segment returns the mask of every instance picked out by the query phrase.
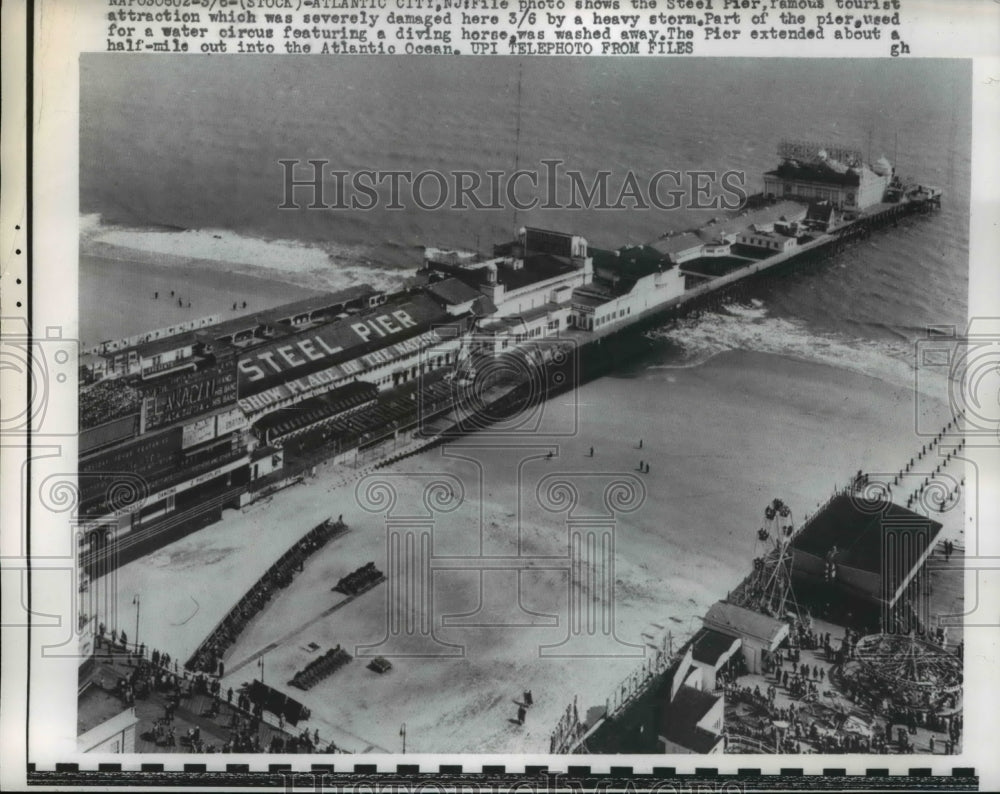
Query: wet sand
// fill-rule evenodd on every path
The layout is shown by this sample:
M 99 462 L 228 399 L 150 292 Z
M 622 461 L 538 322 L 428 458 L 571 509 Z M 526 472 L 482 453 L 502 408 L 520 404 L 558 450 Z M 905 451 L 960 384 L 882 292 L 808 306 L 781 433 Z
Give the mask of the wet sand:
M 166 328 L 175 323 L 216 315 L 222 320 L 317 294 L 316 290 L 285 281 L 241 273 L 236 277 L 223 263 L 175 258 L 167 264 L 162 255 L 157 262 L 148 253 L 102 246 L 101 253 L 81 253 L 79 286 L 80 324 L 79 332 L 84 349 L 105 340 L 125 337 L 154 329 Z M 238 302 L 238 310 L 232 310 L 233 301 Z
M 437 570 L 433 575 L 433 625 L 438 641 L 465 649 L 459 658 L 392 658 L 393 670 L 380 676 L 358 658 L 305 694 L 285 683 L 315 656 L 306 645 L 343 646 L 353 652 L 386 636 L 387 586 L 383 584 L 325 617 L 319 617 L 343 597 L 330 591 L 340 577 L 372 560 L 385 571 L 386 517 L 359 507 L 351 467 L 323 465 L 314 478 L 244 512 L 228 511 L 222 521 L 119 570 L 119 614 L 127 615 L 133 593 L 142 592 L 144 614 L 159 616 L 141 629 L 147 643 L 184 659 L 279 553 L 322 519 L 342 513 L 352 531 L 328 545 L 248 629 L 228 655 L 225 686 L 241 684 L 257 675 L 256 656 L 281 638 L 292 637 L 264 654 L 266 681 L 309 705 L 315 715 L 309 724 L 353 751 L 398 750 L 400 722 L 408 725 L 408 751 L 547 752 L 550 733 L 567 704 L 578 696 L 581 715 L 604 700 L 644 660 L 626 655 L 671 631 L 676 645 L 701 625 L 698 618 L 748 572 L 764 507 L 777 495 L 791 505 L 798 524 L 857 470 L 895 472 L 923 442 L 915 434 L 911 390 L 843 369 L 767 354 L 733 352 L 691 368 L 649 367 L 626 376 L 606 377 L 544 404 L 538 433 L 517 438 L 481 432 L 377 472 L 396 493 L 395 513 L 419 515 L 428 482 L 444 480 L 465 499 L 454 512 L 434 516 L 433 557 L 466 556 L 469 570 Z M 542 509 L 538 494 L 545 477 L 560 472 L 579 484 L 582 511 L 595 511 L 610 474 L 640 478 L 646 495 L 638 510 L 615 518 L 614 625 L 618 639 L 609 658 L 541 658 L 539 646 L 559 644 L 567 634 L 569 579 L 566 569 L 567 515 Z M 516 555 L 520 552 L 534 561 L 526 570 L 479 574 L 477 555 Z M 510 722 L 523 689 L 532 689 L 536 703 L 523 727 Z M 443 616 L 477 612 L 476 626 L 442 624 Z M 945 405 L 922 401 L 923 410 L 945 419 Z M 648 475 L 637 472 L 640 458 L 652 466 Z

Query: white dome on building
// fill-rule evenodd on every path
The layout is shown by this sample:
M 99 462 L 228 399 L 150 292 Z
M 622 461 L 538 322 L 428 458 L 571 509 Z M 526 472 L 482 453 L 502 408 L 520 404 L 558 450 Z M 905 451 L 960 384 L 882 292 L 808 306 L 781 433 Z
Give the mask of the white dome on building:
M 883 154 L 872 166 L 872 170 L 878 175 L 883 176 L 889 175 L 892 171 L 892 167 L 891 164 Z
M 823 165 L 830 170 L 839 174 L 843 174 L 847 172 L 848 166 L 838 160 L 830 158 L 828 156 L 823 159 Z

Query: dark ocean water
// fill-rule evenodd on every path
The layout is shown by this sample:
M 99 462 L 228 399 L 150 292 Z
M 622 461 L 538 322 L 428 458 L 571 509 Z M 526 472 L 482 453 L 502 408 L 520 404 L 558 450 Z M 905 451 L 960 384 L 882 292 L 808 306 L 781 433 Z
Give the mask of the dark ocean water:
M 364 260 L 389 271 L 407 271 L 419 265 L 422 245 L 487 247 L 509 237 L 515 221 L 512 210 L 278 210 L 284 186 L 279 159 L 326 159 L 336 169 L 505 169 L 534 167 L 544 158 L 557 158 L 589 175 L 608 169 L 616 185 L 629 168 L 646 179 L 661 168 L 745 170 L 751 191 L 760 188 L 762 172 L 775 166 L 778 140 L 790 138 L 849 145 L 897 160 L 898 171 L 945 190 L 943 210 L 929 218 L 908 220 L 824 263 L 754 288 L 753 295 L 770 320 L 793 324 L 797 331 L 851 346 L 870 341 L 902 356 L 928 324 L 964 324 L 967 300 L 971 110 L 969 62 L 916 60 L 554 59 L 474 58 L 164 57 L 85 55 L 81 63 L 81 214 L 99 214 L 102 226 L 148 229 L 220 230 L 241 238 L 294 241 L 329 252 L 331 269 Z M 699 224 L 718 212 L 634 210 L 523 211 L 515 222 L 583 233 L 593 245 L 608 247 L 650 240 L 665 231 Z

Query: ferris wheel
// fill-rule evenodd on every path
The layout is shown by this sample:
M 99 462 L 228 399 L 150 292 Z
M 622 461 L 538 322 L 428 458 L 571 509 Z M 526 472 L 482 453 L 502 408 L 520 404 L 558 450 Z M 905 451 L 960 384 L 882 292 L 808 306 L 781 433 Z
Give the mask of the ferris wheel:
M 795 533 L 794 519 L 791 508 L 780 499 L 776 498 L 764 509 L 764 523 L 758 531 L 754 551 L 754 574 L 744 592 L 744 606 L 781 619 L 790 612 L 801 618 L 800 610 L 791 587 L 791 567 L 792 559 L 790 543 Z
M 780 499 L 776 498 L 764 509 L 764 520 L 757 532 L 753 553 L 754 559 L 771 557 L 776 554 L 781 554 L 787 547 L 794 532 L 794 520 L 791 508 Z

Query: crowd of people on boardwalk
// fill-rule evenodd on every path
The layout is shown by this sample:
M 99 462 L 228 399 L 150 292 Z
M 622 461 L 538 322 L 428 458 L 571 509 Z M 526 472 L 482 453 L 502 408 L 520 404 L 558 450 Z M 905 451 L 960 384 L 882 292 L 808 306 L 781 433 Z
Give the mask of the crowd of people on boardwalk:
M 147 646 L 143 643 L 129 645 L 128 636 L 125 630 L 113 629 L 109 632 L 104 622 L 99 622 L 95 639 L 95 655 L 99 655 L 103 649 L 105 657 L 110 657 L 114 651 L 136 656 L 140 669 L 146 664 L 146 658 Z M 173 674 L 178 673 L 178 662 L 167 653 L 150 647 L 150 663 L 154 671 L 169 673 L 173 664 Z
M 734 703 L 745 702 L 754 706 L 759 716 L 754 719 L 745 719 L 736 724 L 730 721 L 727 727 L 727 733 L 748 737 L 776 752 L 787 753 L 817 752 L 822 753 L 886 753 L 888 748 L 884 738 L 878 733 L 868 733 L 838 728 L 804 711 L 794 702 L 785 707 L 775 706 L 772 686 L 768 686 L 766 692 L 762 692 L 759 685 L 752 688 L 745 686 L 733 686 L 727 689 L 727 695 Z
M 276 590 L 290 584 L 295 573 L 303 570 L 305 560 L 326 543 L 333 534 L 344 527 L 341 516 L 337 521 L 326 521 L 311 530 L 293 546 L 258 580 L 199 647 L 185 665 L 190 670 L 217 674 L 221 677 L 225 673 L 222 658 L 227 649 L 236 641 L 249 622 L 262 610 Z
M 107 650 L 127 654 L 128 671 L 109 681 L 106 673 L 101 673 L 98 683 L 102 689 L 118 696 L 125 706 L 135 706 L 137 698 L 146 699 L 155 693 L 164 702 L 162 715 L 153 720 L 149 732 L 143 736 L 163 749 L 201 753 L 278 752 L 288 753 L 341 752 L 334 742 L 322 742 L 318 730 L 303 730 L 300 735 L 283 736 L 284 722 L 280 717 L 278 730 L 262 744 L 263 707 L 253 703 L 246 691 L 235 692 L 231 686 L 224 694 L 220 681 L 215 677 L 201 673 L 194 674 L 178 669 L 178 663 L 167 653 L 151 648 L 147 658 L 145 645 L 129 646 L 126 633 L 113 631 L 109 634 L 101 624 L 97 644 Z M 229 715 L 225 723 L 230 735 L 225 741 L 210 742 L 202 737 L 202 728 L 195 724 L 185 730 L 177 730 L 178 711 L 183 707 L 191 708 L 191 699 L 201 695 L 210 699 L 198 716 L 219 721 L 225 709 Z
M 730 734 L 748 738 L 762 746 L 782 752 L 865 753 L 918 752 L 912 737 L 920 729 L 947 734 L 946 740 L 930 736 L 930 752 L 952 752 L 960 740 L 962 720 L 958 692 L 922 690 L 922 699 L 911 707 L 898 705 L 904 702 L 889 682 L 843 674 L 843 665 L 857 657 L 858 632 L 847 628 L 841 640 L 802 624 L 794 626 L 791 644 L 761 658 L 764 684 L 740 685 L 745 670 L 722 670 L 718 676 L 719 683 L 726 694 L 728 706 L 737 709 L 741 716 L 726 721 Z M 836 703 L 840 694 L 861 708 L 848 720 L 844 702 Z M 812 650 L 818 663 L 822 658 L 831 666 L 828 673 L 825 665 L 803 659 L 803 650 Z M 783 706 L 777 696 L 782 689 L 791 702 Z M 739 704 L 747 704 L 750 709 L 739 709 Z M 877 726 L 884 720 L 885 731 Z
M 126 706 L 134 706 L 137 698 L 145 699 L 155 691 L 165 702 L 163 715 L 153 722 L 148 737 L 159 746 L 169 748 L 181 747 L 196 752 L 341 752 L 333 742 L 323 743 L 316 731 L 311 735 L 306 731 L 297 736 L 278 735 L 262 744 L 263 706 L 252 702 L 248 694 L 228 689 L 224 697 L 220 680 L 225 672 L 220 656 L 253 616 L 262 608 L 276 588 L 286 586 L 307 558 L 344 527 L 342 516 L 335 521 L 328 521 L 312 529 L 279 559 L 255 585 L 183 667 L 168 653 L 131 642 L 125 630 L 110 629 L 100 622 L 95 639 L 95 656 L 110 659 L 115 655 L 125 654 L 129 672 L 110 681 L 102 673 L 99 683 L 103 690 L 115 693 Z M 175 729 L 174 716 L 184 700 L 195 695 L 204 695 L 211 698 L 201 717 L 218 718 L 225 706 L 230 712 L 230 738 L 215 745 L 201 739 L 201 729 L 196 726 L 181 734 Z M 302 708 L 303 718 L 308 718 L 309 710 Z
M 776 699 L 777 685 L 767 685 L 763 691 L 759 684 L 752 687 L 727 682 L 725 688 L 727 699 L 731 704 L 746 703 L 751 705 L 755 716 L 737 721 L 727 721 L 729 732 L 749 737 L 778 752 L 787 753 L 819 752 L 824 753 L 886 753 L 888 748 L 879 733 L 849 730 L 814 715 L 794 701 L 785 706 L 778 705 Z M 818 684 L 809 681 L 804 687 L 815 695 L 818 691 Z M 796 696 L 796 688 L 788 690 L 790 695 L 803 703 L 808 703 L 810 699 Z M 804 691 L 801 685 L 797 691 Z
M 181 747 L 200 753 L 282 752 L 291 753 L 314 752 L 338 752 L 334 742 L 322 743 L 317 728 L 311 735 L 307 729 L 298 736 L 283 736 L 283 719 L 279 724 L 278 732 L 274 733 L 266 746 L 262 743 L 263 711 L 259 705 L 254 705 L 246 693 L 239 692 L 234 706 L 234 689 L 228 688 L 226 695 L 226 707 L 230 714 L 226 726 L 229 730 L 228 738 L 215 744 L 206 742 L 201 735 L 201 727 L 194 725 L 181 735 L 179 743 Z M 223 710 L 221 687 L 218 681 L 199 674 L 190 681 L 184 680 L 185 686 L 166 687 L 168 699 L 163 716 L 153 724 L 156 744 L 172 748 L 179 746 L 174 726 L 175 714 L 183 699 L 195 694 L 212 696 L 208 709 L 202 716 L 218 720 Z
M 319 753 L 335 753 L 341 751 L 333 741 L 324 745 L 319 736 L 318 729 L 311 734 L 306 728 L 300 734 L 286 738 L 277 735 L 272 738 L 267 752 L 274 753 L 302 754 Z
M 81 430 L 90 428 L 139 412 L 141 397 L 140 391 L 120 377 L 101 381 L 80 392 L 79 403 L 79 426 Z

